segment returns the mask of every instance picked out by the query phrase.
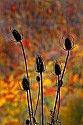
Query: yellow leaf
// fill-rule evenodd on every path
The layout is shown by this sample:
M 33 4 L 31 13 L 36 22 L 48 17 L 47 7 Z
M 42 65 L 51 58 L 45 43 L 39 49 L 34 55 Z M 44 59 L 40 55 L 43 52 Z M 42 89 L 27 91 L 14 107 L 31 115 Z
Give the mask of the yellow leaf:
M 44 86 L 48 86 L 52 84 L 50 79 L 46 79 L 43 81 L 44 85 Z
M 74 49 L 73 47 L 73 52 L 77 51 L 79 49 L 79 45 L 76 45 Z
M 6 102 L 5 98 L 1 97 L 3 98 L 0 98 L 0 107 L 4 105 Z

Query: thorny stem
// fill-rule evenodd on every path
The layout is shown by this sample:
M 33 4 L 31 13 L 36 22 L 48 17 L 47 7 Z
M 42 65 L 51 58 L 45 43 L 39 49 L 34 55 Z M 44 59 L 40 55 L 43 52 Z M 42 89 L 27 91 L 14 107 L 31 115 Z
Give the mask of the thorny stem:
M 40 72 L 41 84 L 41 110 L 42 112 L 41 111 L 42 114 L 41 124 L 42 123 L 41 125 L 44 125 L 43 112 L 44 114 L 43 107 L 43 85 L 42 76 L 42 72 Z
M 64 74 L 66 67 L 69 55 L 69 49 L 68 52 L 65 63 L 64 68 L 62 73 L 61 80 L 62 81 Z
M 25 52 L 22 42 L 20 40 L 20 42 L 22 49 L 24 58 L 26 69 L 27 79 L 29 80 L 28 74 L 28 70 L 26 58 Z M 29 89 L 30 101 L 31 106 L 32 118 L 33 116 L 33 110 L 32 103 L 32 99 L 31 94 L 30 87 L 29 85 Z
M 38 83 L 39 84 L 39 88 L 38 93 L 36 106 L 34 113 L 34 117 L 35 117 L 38 106 L 40 94 L 40 84 Z
M 27 93 L 27 97 L 28 107 L 30 120 L 30 124 L 32 125 L 31 122 L 31 115 L 29 103 L 29 99 L 28 90 Z

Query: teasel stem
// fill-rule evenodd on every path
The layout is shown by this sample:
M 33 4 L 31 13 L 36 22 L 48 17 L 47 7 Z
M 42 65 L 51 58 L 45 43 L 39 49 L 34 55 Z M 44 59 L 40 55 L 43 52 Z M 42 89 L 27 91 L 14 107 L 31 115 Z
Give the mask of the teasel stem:
M 30 125 L 32 125 L 31 120 L 31 115 L 29 103 L 29 95 L 27 90 L 27 100 L 29 113 L 30 121 Z
M 59 78 L 59 74 L 58 77 L 58 86 L 56 96 L 54 107 L 52 119 L 51 120 L 51 124 L 52 124 L 56 123 L 54 121 L 54 117 L 55 113 L 58 100 L 58 96 L 60 91 Z
M 58 85 L 57 91 L 55 103 L 54 110 L 53 114 L 55 115 L 55 112 L 58 99 L 58 95 L 60 90 L 60 86 Z M 59 85 L 59 74 L 58 76 L 58 83 Z
M 61 80 L 62 81 L 64 74 L 66 67 L 69 55 L 69 49 L 68 51 L 65 63 L 64 68 L 62 73 Z
M 40 72 L 41 85 L 41 111 L 42 115 L 41 119 L 42 117 L 41 121 L 41 125 L 44 125 L 44 117 L 43 104 L 43 85 L 42 76 L 42 72 Z
M 60 103 L 60 90 L 59 93 L 59 104 L 58 109 L 58 113 L 59 115 Z
M 30 100 L 31 106 L 32 118 L 33 116 L 33 111 L 32 100 L 30 88 L 29 86 L 29 90 Z
M 57 121 L 58 119 L 59 112 L 60 106 L 60 91 L 59 89 L 58 98 L 58 108 L 57 117 Z M 60 80 L 58 76 L 58 87 L 60 87 L 60 82 L 59 84 Z
M 26 69 L 27 79 L 29 79 L 28 74 L 28 70 L 26 58 L 25 52 L 22 42 L 20 40 L 20 42 L 22 49 L 24 58 Z M 29 86 L 29 90 L 30 100 L 31 108 L 32 116 L 33 118 L 33 111 L 32 100 L 30 88 L 30 84 Z
M 38 106 L 39 102 L 40 92 L 40 85 L 39 83 L 39 88 L 38 93 L 36 106 L 34 113 L 34 117 L 35 117 Z
M 28 70 L 26 58 L 25 52 L 22 42 L 20 40 L 20 43 L 21 45 L 24 58 L 25 65 L 26 69 L 27 79 L 28 77 Z

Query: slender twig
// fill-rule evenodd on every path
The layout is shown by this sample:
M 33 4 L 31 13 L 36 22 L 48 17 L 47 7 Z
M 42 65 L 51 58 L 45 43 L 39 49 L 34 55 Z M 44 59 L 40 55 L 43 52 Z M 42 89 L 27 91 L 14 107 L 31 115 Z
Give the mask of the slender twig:
M 66 67 L 69 55 L 69 49 L 68 51 L 65 63 L 64 68 L 62 73 L 61 80 L 63 79 L 64 74 Z
M 37 99 L 36 107 L 34 113 L 34 117 L 35 117 L 38 106 L 39 102 L 40 92 L 40 84 L 38 84 L 39 86 L 38 94 Z
M 42 122 L 41 125 L 44 125 L 43 112 L 44 114 L 43 107 L 43 85 L 42 76 L 42 72 L 40 72 L 41 84 L 41 110 L 42 112 L 41 111 L 42 115 L 41 119 L 42 117 L 41 122 Z

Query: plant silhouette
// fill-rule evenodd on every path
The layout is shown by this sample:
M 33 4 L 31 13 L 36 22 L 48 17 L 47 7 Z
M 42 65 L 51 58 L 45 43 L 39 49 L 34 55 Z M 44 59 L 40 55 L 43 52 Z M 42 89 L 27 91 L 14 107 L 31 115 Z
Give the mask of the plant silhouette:
M 45 70 L 45 68 L 43 60 L 41 55 L 37 55 L 36 58 L 36 72 L 38 72 L 38 76 L 36 76 L 36 80 L 37 80 L 39 86 L 39 90 L 38 92 L 36 106 L 33 112 L 33 103 L 32 96 L 31 92 L 30 83 L 28 72 L 28 68 L 27 64 L 25 51 L 22 43 L 22 39 L 20 33 L 15 29 L 12 30 L 12 35 L 13 35 L 16 41 L 16 42 L 20 43 L 22 50 L 24 58 L 25 68 L 26 66 L 26 77 L 23 78 L 22 83 L 22 88 L 23 88 L 22 90 L 26 91 L 27 97 L 28 109 L 29 119 L 26 120 L 26 125 L 32 125 L 39 124 L 36 120 L 36 113 L 38 106 L 38 105 L 40 98 L 40 93 L 41 95 L 41 125 L 44 125 L 44 104 L 43 100 L 44 102 L 43 83 L 43 74 Z M 70 36 L 69 36 L 65 38 L 63 42 L 63 38 L 62 36 L 62 41 L 60 41 L 60 44 L 65 51 L 67 51 L 67 54 L 63 70 L 62 71 L 60 63 L 56 60 L 54 66 L 54 72 L 57 77 L 57 92 L 56 90 L 55 94 L 56 92 L 55 99 L 53 110 L 50 110 L 50 113 L 51 121 L 46 123 L 50 125 L 54 125 L 58 122 L 59 123 L 61 123 L 61 121 L 59 121 L 59 117 L 60 103 L 60 90 L 63 84 L 63 78 L 67 64 L 70 52 L 74 47 L 74 39 Z M 69 39 L 72 38 L 73 40 Z M 61 43 L 62 42 L 64 43 Z

